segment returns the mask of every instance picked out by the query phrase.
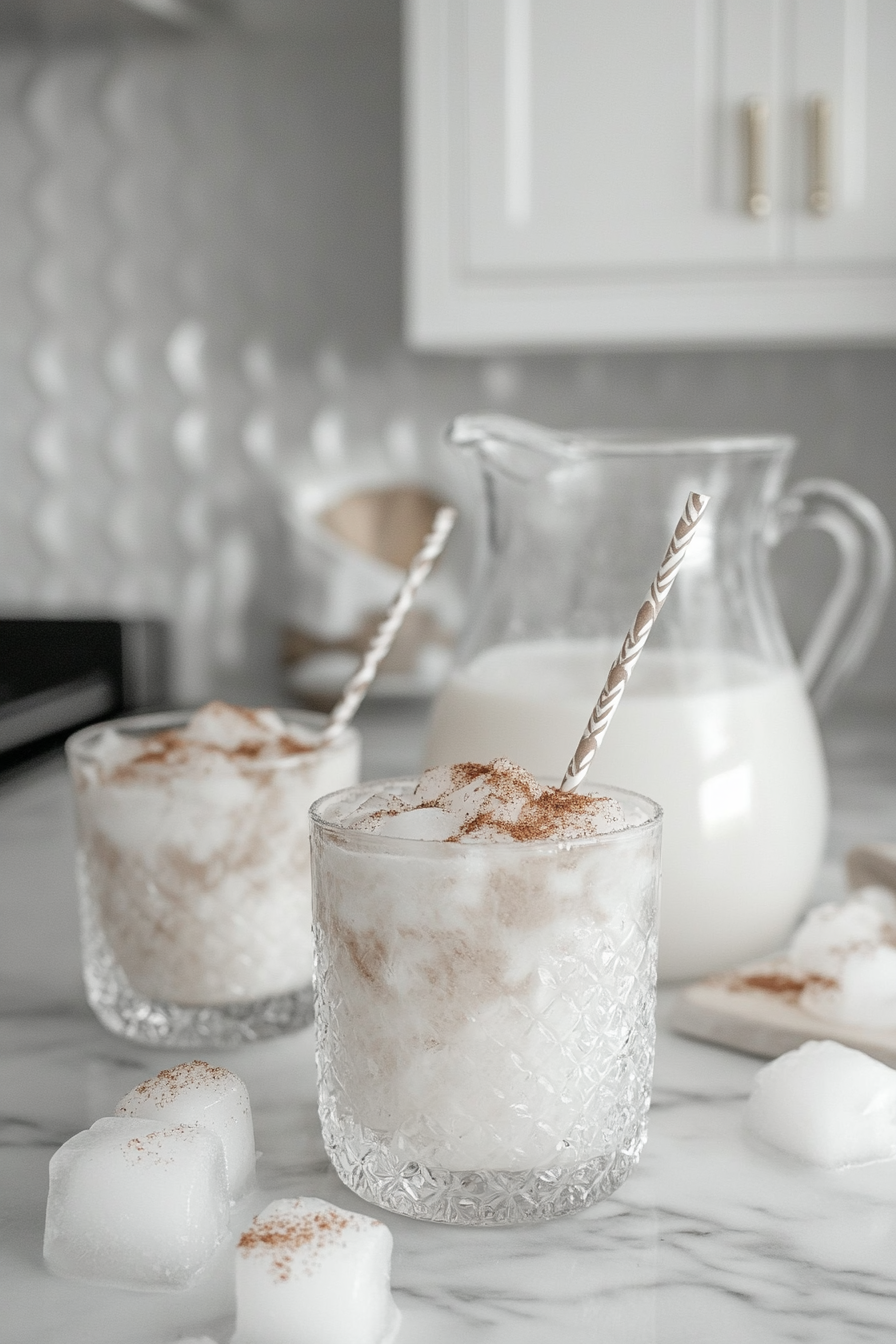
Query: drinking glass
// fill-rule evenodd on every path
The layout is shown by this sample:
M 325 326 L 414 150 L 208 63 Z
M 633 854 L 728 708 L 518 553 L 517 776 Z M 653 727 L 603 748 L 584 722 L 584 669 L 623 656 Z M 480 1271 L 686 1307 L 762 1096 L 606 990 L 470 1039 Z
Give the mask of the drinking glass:
M 326 747 L 263 760 L 237 750 L 210 761 L 208 753 L 183 753 L 142 770 L 128 763 L 110 769 L 103 764 L 104 735 L 110 731 L 141 739 L 185 727 L 187 713 L 160 713 L 95 725 L 76 733 L 66 745 L 75 796 L 79 839 L 77 863 L 84 978 L 88 1001 L 102 1023 L 115 1034 L 151 1045 L 225 1047 L 302 1028 L 312 1020 L 312 950 L 308 810 L 315 797 L 359 779 L 360 738 L 351 727 Z M 283 721 L 320 729 L 325 716 L 282 709 Z
M 512 1224 L 564 1215 L 607 1196 L 626 1178 L 645 1141 L 654 1048 L 657 907 L 660 872 L 661 809 L 650 800 L 627 791 L 599 787 L 620 801 L 627 827 L 586 839 L 513 843 L 404 840 L 352 829 L 345 821 L 375 791 L 410 797 L 416 781 L 395 780 L 341 791 L 319 800 L 311 809 L 312 884 L 315 933 L 317 1048 L 322 1128 L 327 1151 L 343 1183 L 376 1205 L 420 1219 L 465 1224 Z

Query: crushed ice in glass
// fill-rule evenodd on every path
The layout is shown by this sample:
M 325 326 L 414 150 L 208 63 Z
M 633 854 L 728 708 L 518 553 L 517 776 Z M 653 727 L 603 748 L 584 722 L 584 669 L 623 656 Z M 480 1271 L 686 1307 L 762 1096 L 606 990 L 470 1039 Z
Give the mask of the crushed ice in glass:
M 349 828 L 399 839 L 471 842 L 543 841 L 581 839 L 624 829 L 628 823 L 617 799 L 586 793 L 561 792 L 557 787 L 543 786 L 529 772 L 504 758 L 495 758 L 488 765 L 469 762 L 429 769 L 422 774 L 412 795 L 404 799 L 390 794 L 374 795 L 343 822 Z

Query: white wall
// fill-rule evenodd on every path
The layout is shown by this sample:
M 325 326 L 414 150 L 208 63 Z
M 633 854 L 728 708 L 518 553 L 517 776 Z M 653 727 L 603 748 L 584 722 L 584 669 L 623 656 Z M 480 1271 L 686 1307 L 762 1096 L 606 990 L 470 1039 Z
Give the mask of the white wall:
M 411 356 L 401 349 L 399 41 L 396 4 L 369 13 L 341 5 L 332 24 L 318 5 L 294 31 L 220 33 L 196 42 L 51 50 L 0 48 L 0 445 L 5 489 L 0 494 L 0 602 L 5 609 L 158 610 L 179 623 L 181 693 L 197 697 L 214 685 L 271 688 L 273 643 L 266 561 L 273 543 L 270 463 L 306 449 L 314 417 L 327 408 L 343 413 L 349 445 L 383 438 L 395 417 L 413 421 L 425 451 L 435 456 L 439 426 L 455 412 L 494 404 L 553 424 L 790 431 L 801 439 L 798 475 L 838 475 L 873 496 L 896 525 L 896 350 L 551 355 L 491 360 Z M 783 602 L 796 639 L 803 637 L 828 584 L 832 560 L 823 541 L 794 539 L 778 564 Z M 884 632 L 851 697 L 896 706 L 896 610 L 891 606 Z

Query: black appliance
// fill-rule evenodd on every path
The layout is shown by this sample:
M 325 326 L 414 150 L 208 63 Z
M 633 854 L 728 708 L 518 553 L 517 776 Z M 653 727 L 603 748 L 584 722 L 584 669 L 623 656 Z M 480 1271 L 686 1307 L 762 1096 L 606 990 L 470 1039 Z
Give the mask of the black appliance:
M 168 641 L 166 624 L 156 620 L 0 618 L 0 770 L 64 741 L 67 735 L 82 725 L 124 713 L 163 706 L 167 698 Z

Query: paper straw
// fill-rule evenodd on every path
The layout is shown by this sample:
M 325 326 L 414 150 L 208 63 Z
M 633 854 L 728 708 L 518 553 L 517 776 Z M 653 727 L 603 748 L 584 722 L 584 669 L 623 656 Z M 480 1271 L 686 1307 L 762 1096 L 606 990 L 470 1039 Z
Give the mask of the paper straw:
M 426 578 L 444 547 L 457 518 L 457 510 L 451 506 L 443 506 L 437 511 L 432 526 L 416 556 L 411 563 L 399 592 L 370 642 L 360 667 L 347 684 L 316 744 L 322 746 L 334 740 L 353 718 L 377 672 L 378 667 L 389 651 L 419 588 Z
M 609 672 L 606 682 L 560 786 L 562 791 L 576 791 L 583 781 L 617 708 L 629 678 L 676 577 L 687 549 L 709 501 L 709 496 L 691 492 L 684 511 L 677 525 L 660 568 Z

